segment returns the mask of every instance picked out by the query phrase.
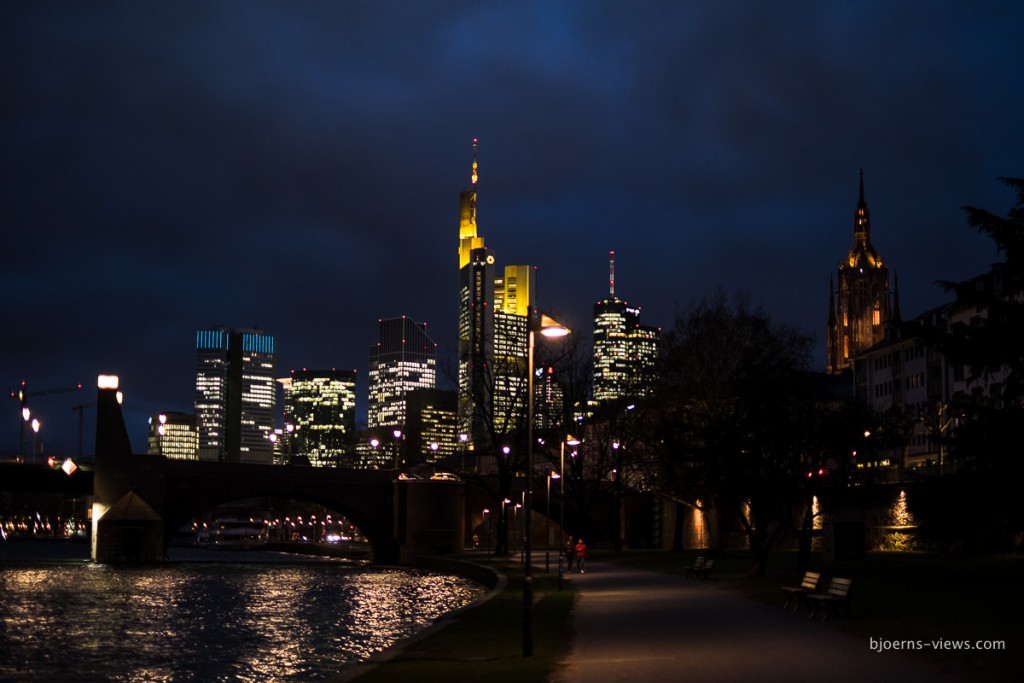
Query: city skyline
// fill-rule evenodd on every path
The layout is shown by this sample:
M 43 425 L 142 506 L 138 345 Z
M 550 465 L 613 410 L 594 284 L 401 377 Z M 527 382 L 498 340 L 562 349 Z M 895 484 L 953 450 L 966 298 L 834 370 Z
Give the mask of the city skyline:
M 9 107 L 0 133 L 5 152 L 2 192 L 8 249 L 0 356 L 8 391 L 27 380 L 30 392 L 83 384 L 83 391 L 38 398 L 43 443 L 67 453 L 75 451 L 79 406 L 95 402 L 95 375 L 119 374 L 135 450 L 144 451 L 146 418 L 161 411 L 190 411 L 193 331 L 219 324 L 267 329 L 278 339 L 279 375 L 304 367 L 365 367 L 377 319 L 405 315 L 427 322 L 443 358 L 454 358 L 457 332 L 456 196 L 467 185 L 470 141 L 480 138 L 479 226 L 502 263 L 535 265 L 539 304 L 586 338 L 592 329 L 591 310 L 606 288 L 607 252 L 616 251 L 619 295 L 642 304 L 645 323 L 669 329 L 678 311 L 717 290 L 749 290 L 773 319 L 816 335 L 815 365 L 824 368 L 828 281 L 849 249 L 859 173 L 863 168 L 875 244 L 899 280 L 902 313 L 909 318 L 947 298 L 935 281 L 971 278 L 999 259 L 990 242 L 968 227 L 960 206 L 971 203 L 1004 215 L 1013 198 L 995 177 L 1021 175 L 1022 56 L 1018 37 L 1024 12 L 1016 3 L 946 4 L 921 14 L 913 3 L 862 3 L 849 8 L 659 3 L 573 5 L 543 2 L 498 8 L 452 2 L 436 7 L 248 4 L 243 12 L 221 5 L 194 12 L 167 5 L 60 6 L 8 5 L 0 9 Z M 18 406 L 11 400 L 0 424 L 0 453 L 18 447 Z M 85 407 L 85 452 L 92 451 L 92 408 Z

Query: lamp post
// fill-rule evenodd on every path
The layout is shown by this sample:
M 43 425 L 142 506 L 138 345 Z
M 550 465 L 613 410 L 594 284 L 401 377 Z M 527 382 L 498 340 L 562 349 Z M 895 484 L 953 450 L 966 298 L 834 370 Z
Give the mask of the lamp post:
M 486 540 L 487 558 L 490 559 L 491 551 L 491 532 L 490 513 L 490 509 L 484 507 L 483 511 L 483 515 L 486 525 Z
M 41 425 L 40 420 L 33 418 L 31 422 L 31 426 L 33 434 L 32 451 L 32 461 L 34 462 L 36 458 L 38 447 L 38 435 Z
M 527 324 L 528 328 L 527 341 L 527 369 L 528 373 L 527 394 L 527 445 L 526 474 L 524 498 L 524 564 L 523 611 L 523 656 L 532 656 L 533 651 L 532 632 L 532 607 L 533 593 L 531 563 L 531 524 L 534 433 L 534 350 L 536 333 L 549 337 L 562 337 L 569 334 L 571 330 L 531 306 L 528 309 Z
M 395 439 L 395 445 L 394 466 L 396 470 L 400 469 L 400 457 L 402 433 L 401 429 L 396 429 L 392 432 Z
M 550 528 L 551 506 L 551 479 L 560 479 L 561 475 L 558 472 L 550 471 L 547 477 L 547 495 L 545 525 L 545 573 L 550 572 L 550 562 L 549 558 L 550 552 Z
M 25 431 L 26 425 L 31 421 L 31 411 L 29 407 L 23 404 L 21 411 L 22 419 L 20 426 L 19 461 L 23 463 L 24 459 Z M 23 397 L 22 400 L 24 402 Z
M 558 591 L 562 591 L 564 574 L 563 561 L 565 557 L 564 520 L 564 458 L 566 445 L 577 446 L 581 442 L 570 434 L 566 434 L 560 444 L 560 478 L 559 489 L 560 501 L 559 540 Z

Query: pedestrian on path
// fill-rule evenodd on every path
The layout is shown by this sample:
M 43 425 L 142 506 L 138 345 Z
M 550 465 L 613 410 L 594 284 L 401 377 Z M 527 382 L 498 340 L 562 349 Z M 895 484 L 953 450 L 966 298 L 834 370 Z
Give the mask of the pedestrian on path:
M 582 538 L 579 538 L 574 548 L 574 552 L 577 571 L 582 574 L 585 569 L 585 563 L 588 553 L 587 547 Z

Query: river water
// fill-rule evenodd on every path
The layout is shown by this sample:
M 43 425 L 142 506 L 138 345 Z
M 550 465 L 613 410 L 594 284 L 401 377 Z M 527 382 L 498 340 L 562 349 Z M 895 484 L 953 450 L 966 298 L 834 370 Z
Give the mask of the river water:
M 116 682 L 255 682 L 322 681 L 427 626 L 438 617 L 482 597 L 485 588 L 458 577 L 391 569 L 360 568 L 334 561 L 307 561 L 277 554 L 218 551 L 184 552 L 184 560 L 156 566 L 126 568 L 97 565 L 82 559 L 23 557 L 22 549 L 0 551 L 0 682 L 29 683 L 61 681 Z M 50 545 L 21 543 L 8 546 Z

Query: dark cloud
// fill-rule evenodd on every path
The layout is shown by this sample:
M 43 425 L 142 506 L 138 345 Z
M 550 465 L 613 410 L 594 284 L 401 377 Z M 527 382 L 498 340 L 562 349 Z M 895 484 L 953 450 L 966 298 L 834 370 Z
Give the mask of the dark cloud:
M 444 351 L 455 346 L 457 194 L 469 180 L 470 139 L 480 137 L 480 230 L 501 261 L 537 264 L 541 300 L 587 334 L 593 303 L 607 292 L 607 251 L 617 252 L 617 293 L 643 308 L 644 321 L 669 327 L 677 310 L 718 289 L 747 289 L 779 320 L 822 336 L 829 278 L 850 244 L 859 170 L 864 168 L 876 246 L 899 274 L 904 313 L 913 314 L 944 299 L 934 281 L 972 276 L 997 257 L 991 245 L 966 227 L 959 206 L 974 203 L 1003 213 L 1012 199 L 994 177 L 1021 174 L 1024 92 L 1019 3 L 697 3 L 693 2 L 365 2 L 7 3 L 0 8 L 0 204 L 4 222 L 2 376 L 12 389 L 24 378 L 39 389 L 91 382 L 99 371 L 122 374 L 137 449 L 148 411 L 191 408 L 194 330 L 211 325 L 260 326 L 277 336 L 282 374 L 295 366 L 364 368 L 378 318 L 406 314 L 424 322 Z M 54 448 L 74 449 L 78 395 L 40 397 Z M 14 402 L 0 428 L 0 451 L 13 450 L 18 439 Z

